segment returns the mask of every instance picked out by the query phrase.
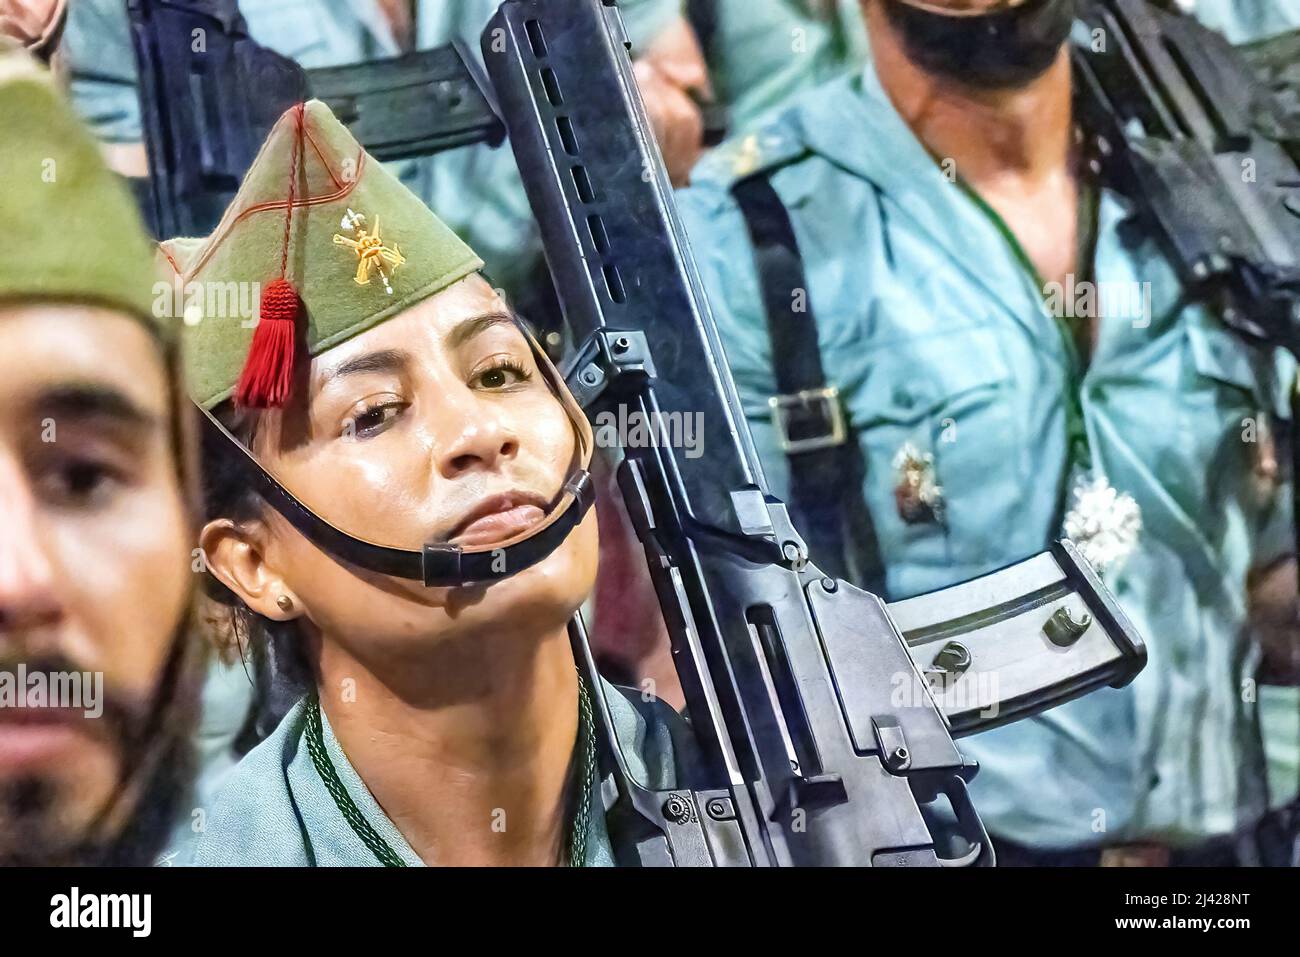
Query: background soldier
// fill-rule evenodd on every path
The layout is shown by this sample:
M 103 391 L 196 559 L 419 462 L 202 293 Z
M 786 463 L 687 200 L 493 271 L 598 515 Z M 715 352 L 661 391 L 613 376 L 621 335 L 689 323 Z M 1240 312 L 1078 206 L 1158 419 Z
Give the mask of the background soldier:
M 731 136 L 752 132 L 759 120 L 793 96 L 864 67 L 870 54 L 859 0 L 685 0 L 685 8 L 697 33 L 707 61 L 714 106 Z M 1257 40 L 1300 27 L 1300 0 L 1161 0 L 1166 5 L 1174 5 L 1227 36 L 1234 44 Z
M 96 145 L 35 63 L 0 39 L 0 216 L 18 241 L 0 260 L 0 731 L 0 864 L 151 863 L 189 784 L 189 739 L 197 683 L 198 647 L 184 638 L 191 591 L 192 514 L 188 505 L 180 391 L 172 374 L 174 344 L 152 320 L 150 249 L 129 195 L 104 167 Z M 53 693 L 60 686 L 78 701 Z
M 1270 423 L 1287 415 L 1295 368 L 1289 356 L 1243 345 L 1200 305 L 1189 304 L 1170 266 L 1133 220 L 1133 205 L 1095 180 L 1071 106 L 1071 67 L 1065 43 L 1073 15 L 1068 1 L 871 0 L 864 4 L 874 66 L 801 99 L 761 129 L 759 158 L 735 143 L 702 162 L 680 203 L 750 425 L 776 492 L 802 506 L 803 527 L 856 545 L 856 577 L 895 599 L 949 585 L 1028 556 L 1065 531 L 1098 567 L 1149 645 L 1150 664 L 1128 688 L 1104 690 L 1031 719 L 966 740 L 961 747 L 983 766 L 971 791 L 1005 863 L 1222 862 L 1238 860 L 1232 832 L 1257 822 L 1267 806 L 1252 684 L 1259 653 L 1247 640 L 1247 576 L 1291 552 L 1291 489 L 1271 466 Z M 1119 305 L 1063 303 L 1062 289 L 1136 291 Z M 845 528 L 863 509 L 841 511 L 846 483 L 859 485 L 874 539 Z M 791 408 L 810 406 L 814 423 L 797 436 Z M 807 389 L 817 398 L 801 403 L 769 398 Z M 795 245 L 798 258 L 772 258 Z

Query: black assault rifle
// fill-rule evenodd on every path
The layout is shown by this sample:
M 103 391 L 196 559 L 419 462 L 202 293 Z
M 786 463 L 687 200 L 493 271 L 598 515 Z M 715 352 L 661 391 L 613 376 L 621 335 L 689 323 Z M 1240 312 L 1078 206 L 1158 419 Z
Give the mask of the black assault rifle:
M 1259 76 L 1282 74 L 1263 47 L 1252 57 L 1189 16 L 1166 12 L 1143 0 L 1080 0 L 1080 17 L 1091 29 L 1086 41 L 1074 47 L 1078 108 L 1107 184 L 1134 200 L 1190 294 L 1205 301 L 1230 327 L 1250 340 L 1280 345 L 1300 357 L 1300 114 L 1288 100 L 1296 92 L 1269 87 Z

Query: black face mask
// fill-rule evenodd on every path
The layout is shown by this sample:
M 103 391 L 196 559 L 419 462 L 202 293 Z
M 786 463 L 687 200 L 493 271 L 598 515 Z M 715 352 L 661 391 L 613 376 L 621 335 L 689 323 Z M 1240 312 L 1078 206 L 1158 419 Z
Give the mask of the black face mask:
M 980 88 L 1013 88 L 1022 86 L 1048 70 L 1070 32 L 1075 13 L 1073 0 L 1031 0 L 1019 6 L 971 16 L 944 15 L 915 7 L 902 0 L 882 0 L 887 18 L 900 35 L 908 58 L 925 71 Z

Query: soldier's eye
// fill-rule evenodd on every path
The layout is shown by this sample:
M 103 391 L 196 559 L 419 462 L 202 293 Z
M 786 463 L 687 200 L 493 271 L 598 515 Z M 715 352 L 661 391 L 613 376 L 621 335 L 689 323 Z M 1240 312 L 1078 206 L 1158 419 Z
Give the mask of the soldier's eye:
M 343 434 L 366 438 L 379 434 L 387 428 L 406 407 L 407 403 L 397 402 L 389 402 L 366 407 L 344 423 Z
M 487 389 L 501 389 L 509 386 L 526 382 L 531 379 L 532 373 L 517 361 L 511 358 L 504 358 L 497 361 L 490 367 L 478 373 L 475 377 L 477 384 Z
M 59 506 L 72 507 L 93 507 L 103 504 L 122 483 L 123 478 L 112 466 L 94 459 L 70 457 L 54 463 L 40 478 L 41 493 L 45 500 Z

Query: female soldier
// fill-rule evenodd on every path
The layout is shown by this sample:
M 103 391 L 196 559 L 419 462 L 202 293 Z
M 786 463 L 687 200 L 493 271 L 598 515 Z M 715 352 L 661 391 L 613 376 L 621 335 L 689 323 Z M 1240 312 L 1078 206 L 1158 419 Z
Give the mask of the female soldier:
M 576 671 L 566 625 L 592 589 L 596 570 L 596 518 L 588 513 L 591 431 L 556 373 L 481 276 L 477 256 L 361 148 L 321 103 L 291 109 L 276 125 L 217 230 L 186 259 L 184 340 L 192 396 L 212 414 L 204 458 L 208 520 L 200 539 L 209 567 L 254 639 L 261 633 L 300 659 L 309 691 L 272 734 L 239 764 L 196 826 L 186 859 L 199 864 L 612 864 L 597 776 L 591 695 Z M 657 787 L 674 786 L 669 731 L 650 706 L 605 695 L 634 774 Z M 268 281 L 255 331 L 233 305 L 244 288 Z

